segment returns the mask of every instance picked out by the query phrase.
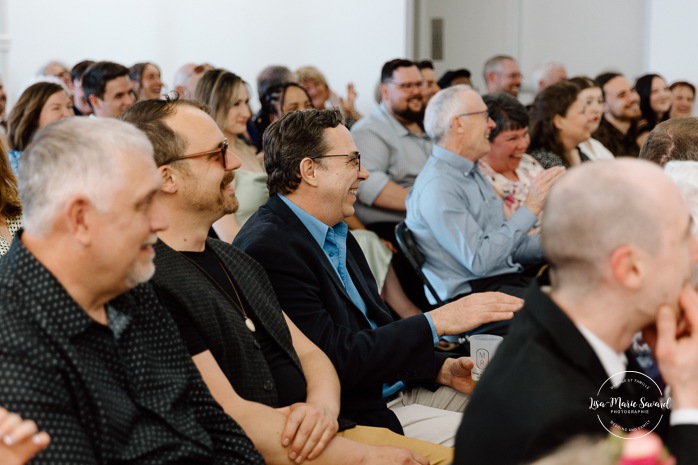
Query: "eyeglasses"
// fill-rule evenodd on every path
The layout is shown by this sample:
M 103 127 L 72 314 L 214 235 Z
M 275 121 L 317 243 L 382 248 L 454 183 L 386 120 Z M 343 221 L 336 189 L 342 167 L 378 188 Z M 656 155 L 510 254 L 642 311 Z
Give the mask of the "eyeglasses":
M 483 115 L 486 122 L 489 119 L 488 110 L 482 110 L 484 111 L 471 112 L 457 115 L 457 117 L 470 116 L 479 115 Z
M 390 80 L 386 80 L 386 82 L 394 85 L 400 89 L 401 90 L 405 91 L 409 91 L 415 89 L 420 89 L 424 81 L 406 82 L 402 83 L 398 83 L 394 81 Z
M 316 155 L 307 157 L 313 160 L 321 158 L 342 157 L 350 157 L 348 163 L 354 164 L 358 172 L 361 170 L 361 154 L 358 152 L 354 152 L 349 154 L 323 155 Z
M 178 161 L 182 160 L 202 157 L 217 154 L 219 155 L 225 170 L 228 170 L 227 155 L 229 145 L 226 137 L 221 143 L 217 149 L 211 150 L 182 156 L 174 158 L 167 163 L 168 164 Z

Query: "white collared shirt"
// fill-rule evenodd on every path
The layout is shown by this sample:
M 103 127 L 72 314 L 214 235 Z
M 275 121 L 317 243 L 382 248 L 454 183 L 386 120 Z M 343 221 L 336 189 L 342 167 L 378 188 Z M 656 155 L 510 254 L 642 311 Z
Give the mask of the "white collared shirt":
M 624 379 L 624 372 L 627 367 L 627 357 L 623 354 L 618 354 L 614 350 L 588 329 L 580 325 L 576 325 L 577 328 L 587 341 L 597 356 L 614 386 L 616 387 L 621 384 Z M 698 424 L 698 409 L 678 409 L 672 411 L 670 418 L 670 425 L 691 424 Z

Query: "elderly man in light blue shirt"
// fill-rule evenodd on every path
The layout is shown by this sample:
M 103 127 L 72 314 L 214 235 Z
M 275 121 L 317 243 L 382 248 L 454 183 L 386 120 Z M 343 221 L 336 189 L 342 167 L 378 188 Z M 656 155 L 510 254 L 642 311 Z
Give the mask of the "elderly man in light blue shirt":
M 539 236 L 528 236 L 528 231 L 535 224 L 549 189 L 565 169 L 548 169 L 534 180 L 523 206 L 507 219 L 504 212 L 504 206 L 489 183 L 477 169 L 477 161 L 490 151 L 488 136 L 495 123 L 488 117 L 487 108 L 480 95 L 463 85 L 442 90 L 430 102 L 426 112 L 425 123 L 427 131 L 436 143 L 431 156 L 417 179 L 408 197 L 406 224 L 413 232 L 419 247 L 426 257 L 424 271 L 442 300 L 448 300 L 474 291 L 499 290 L 521 296 L 527 283 L 520 274 L 528 266 L 542 261 Z M 482 283 L 483 287 L 473 288 L 474 280 Z

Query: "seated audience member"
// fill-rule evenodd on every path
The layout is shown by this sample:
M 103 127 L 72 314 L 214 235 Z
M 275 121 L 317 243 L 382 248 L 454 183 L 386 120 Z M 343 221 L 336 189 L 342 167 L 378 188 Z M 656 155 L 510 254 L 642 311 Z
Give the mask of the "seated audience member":
M 281 65 L 270 65 L 263 69 L 257 76 L 257 92 L 260 104 L 264 105 L 263 98 L 270 88 L 287 83 L 296 81 L 295 75 L 288 67 Z
M 70 118 L 41 129 L 27 150 L 20 171 L 20 189 L 25 229 L 0 262 L 0 396 L 6 408 L 34 421 L 51 436 L 52 442 L 36 463 L 58 464 L 97 463 L 181 464 L 206 463 L 260 463 L 264 461 L 239 426 L 214 401 L 181 342 L 177 328 L 149 285 L 138 286 L 152 277 L 156 233 L 168 226 L 157 197 L 162 181 L 153 161 L 152 146 L 143 133 L 118 119 Z
M 203 105 L 195 101 L 150 101 L 134 104 L 121 118 L 145 130 L 154 146 L 154 156 L 163 180 L 161 189 L 162 207 L 170 227 L 158 233 L 155 262 L 156 270 L 153 280 L 156 291 L 178 325 L 194 362 L 213 395 L 227 412 L 239 422 L 270 465 L 310 459 L 319 464 L 355 464 L 364 460 L 390 464 L 411 456 L 406 451 L 370 447 L 335 437 L 339 407 L 339 382 L 331 362 L 284 315 L 262 268 L 234 246 L 206 237 L 211 224 L 223 215 L 233 213 L 237 206 L 235 192 L 229 188 L 240 162 L 221 142 L 225 137 Z M 367 433 L 377 435 L 376 441 L 405 443 L 404 438 L 388 431 L 373 428 Z M 443 461 L 450 461 L 451 455 L 445 448 L 418 443 L 424 447 L 441 450 Z M 351 438 L 351 425 L 343 424 L 344 435 Z
M 579 144 L 591 138 L 590 122 L 585 110 L 586 102 L 578 86 L 566 80 L 548 87 L 538 93 L 531 107 L 531 140 L 530 151 L 532 156 L 545 168 L 556 166 L 572 167 L 589 160 L 585 153 L 579 148 Z
M 483 76 L 487 89 L 487 93 L 493 93 L 506 92 L 517 98 L 522 82 L 522 76 L 519 65 L 513 57 L 505 55 L 497 55 L 487 60 L 483 68 Z
M 504 212 L 507 220 L 525 203 L 533 180 L 543 171 L 543 167 L 532 157 L 525 152 L 530 143 L 529 128 L 529 117 L 525 107 L 517 100 L 508 94 L 503 93 L 497 94 L 488 94 L 482 97 L 488 109 L 488 116 L 495 123 L 495 127 L 489 132 L 490 151 L 478 161 L 478 168 L 481 174 L 489 181 L 498 197 L 503 200 Z M 538 233 L 540 229 L 534 226 L 529 233 Z
M 267 196 L 265 184 L 267 176 L 261 163 L 256 154 L 256 148 L 248 143 L 246 139 L 247 124 L 251 117 L 247 84 L 241 77 L 225 69 L 217 68 L 205 72 L 196 88 L 195 99 L 207 105 L 211 116 L 225 136 L 227 143 L 242 163 L 241 168 L 237 170 L 234 188 L 240 204 L 239 214 L 228 214 L 224 216 L 213 225 L 213 230 L 220 240 L 230 243 L 249 216 L 265 201 Z
M 424 105 L 428 104 L 429 101 L 440 89 L 436 81 L 436 76 L 434 70 L 434 66 L 432 60 L 423 60 L 416 63 L 422 76 L 422 94 L 424 101 Z
M 525 268 L 542 264 L 540 237 L 527 235 L 536 222 L 550 187 L 565 170 L 559 167 L 540 173 L 532 183 L 523 205 L 507 219 L 503 202 L 477 166 L 478 160 L 491 151 L 488 136 L 495 126 L 488 114 L 488 108 L 478 93 L 460 84 L 441 91 L 433 98 L 428 107 L 425 121 L 427 132 L 435 142 L 432 155 L 417 179 L 407 199 L 407 224 L 425 258 L 424 271 L 442 300 L 446 301 L 473 292 L 499 290 L 508 294 L 520 296 L 532 278 L 523 274 Z
M 365 425 L 386 427 L 407 436 L 451 446 L 453 434 L 473 383 L 470 377 L 471 361 L 467 358 L 451 358 L 433 349 L 440 335 L 457 334 L 489 321 L 509 319 L 520 304 L 519 299 L 495 293 L 469 297 L 424 314 L 394 321 L 380 297 L 362 253 L 343 219 L 353 215 L 356 189 L 367 173 L 360 163 L 360 157 L 338 109 L 289 113 L 273 123 L 264 134 L 265 163 L 269 176 L 270 199 L 243 227 L 233 243 L 260 263 L 267 273 L 281 306 L 296 326 L 326 354 L 334 364 L 341 382 L 341 416 Z M 434 382 L 442 385 L 434 393 L 421 385 L 434 386 Z
M 3 81 L 0 75 L 0 144 L 5 143 L 4 137 L 7 131 L 7 118 L 6 112 L 7 96 Z
M 11 112 L 9 118 L 9 131 L 8 136 L 10 149 L 8 153 L 13 172 L 17 174 L 22 153 L 29 144 L 37 131 L 52 122 L 67 117 L 74 116 L 71 99 L 62 85 L 54 82 L 37 82 L 26 89 L 21 95 Z
M 471 77 L 471 73 L 469 70 L 462 68 L 454 70 L 449 70 L 443 74 L 437 83 L 441 90 L 451 86 L 459 84 L 464 84 L 472 87 Z
M 585 106 L 585 112 L 588 118 L 589 129 L 592 134 L 596 132 L 600 124 L 603 113 L 604 103 L 603 94 L 601 89 L 594 81 L 587 77 L 583 76 L 578 76 L 569 80 L 580 88 L 580 96 Z M 590 160 L 610 160 L 614 159 L 614 155 L 601 143 L 592 137 L 580 143 L 578 147 Z
M 698 119 L 691 117 L 679 117 L 672 118 L 657 125 L 649 134 L 641 150 L 639 157 L 663 166 L 668 162 L 673 160 L 698 161 Z
M 255 131 L 259 136 L 257 147 L 258 152 L 262 152 L 262 136 L 268 126 L 282 115 L 292 111 L 303 110 L 308 110 L 313 108 L 310 96 L 304 88 L 295 82 L 289 81 L 268 87 L 265 92 L 261 97 L 260 95 L 261 107 L 254 119 L 255 125 Z
M 256 80 L 257 86 L 257 95 L 261 106 L 264 107 L 264 97 L 270 88 L 286 83 L 296 81 L 295 75 L 288 67 L 281 65 L 270 65 L 263 69 L 258 75 Z M 258 125 L 256 117 L 249 120 L 247 126 L 247 132 L 259 153 L 262 149 L 262 133 L 258 131 Z
M 15 235 L 21 229 L 22 219 L 22 210 L 18 192 L 16 176 L 12 171 L 9 160 L 2 146 L 0 144 L 0 257 L 2 257 L 9 249 Z
M 549 86 L 568 79 L 566 71 L 564 67 L 561 63 L 554 61 L 550 61 L 543 63 L 535 68 L 532 74 L 533 87 L 539 92 Z
M 609 381 L 616 384 L 612 393 L 627 402 L 656 402 L 660 394 L 655 390 L 642 390 L 631 373 L 641 371 L 632 357 L 623 356 L 638 330 L 656 340 L 656 355 L 662 375 L 671 388 L 672 425 L 668 428 L 666 411 L 656 431 L 668 431 L 668 445 L 680 464 L 698 463 L 696 436 L 695 411 L 698 407 L 698 296 L 688 284 L 698 253 L 697 241 L 690 233 L 690 213 L 677 187 L 655 166 L 639 160 L 617 160 L 586 164 L 571 171 L 554 186 L 546 203 L 542 231 L 542 249 L 550 264 L 551 287 L 531 287 L 524 309 L 515 317 L 509 333 L 479 382 L 464 413 L 456 445 L 455 464 L 501 464 L 526 463 L 548 453 L 577 435 L 606 436 L 613 423 L 622 429 L 648 421 L 647 430 L 657 426 L 658 417 L 633 415 L 629 409 L 608 407 L 589 408 L 591 399 L 602 399 L 599 389 L 613 376 L 623 372 L 624 378 Z M 656 413 L 662 410 L 654 405 L 646 409 Z
M 129 69 L 120 64 L 106 61 L 101 61 L 89 66 L 82 77 L 83 91 L 86 99 L 93 110 L 93 114 L 98 117 L 107 117 L 116 118 L 136 101 L 129 75 Z
M 75 64 L 71 70 L 71 76 L 73 96 L 73 111 L 76 116 L 87 116 L 92 114 L 92 109 L 86 99 L 82 86 L 82 76 L 89 66 L 95 63 L 93 60 L 85 60 Z
M 38 70 L 36 77 L 51 77 L 56 78 L 63 82 L 66 86 L 69 91 L 72 91 L 72 86 L 71 75 L 67 67 L 62 63 L 58 61 L 50 61 L 47 63 Z
M 391 264 L 393 253 L 375 233 L 366 229 L 354 215 L 352 223 L 348 223 L 367 260 L 372 273 L 383 298 L 398 315 L 402 318 L 422 313 L 406 295 Z M 294 111 L 312 109 L 310 98 L 304 88 L 296 83 L 285 83 L 269 89 L 263 100 L 263 104 L 257 117 L 259 134 L 263 134 L 269 125 L 283 115 Z M 268 197 L 268 191 L 265 184 L 265 193 L 264 200 L 256 206 L 255 210 L 265 202 Z
M 417 176 L 426 162 L 431 150 L 431 143 L 425 135 L 422 124 L 425 107 L 421 92 L 421 75 L 417 66 L 410 60 L 396 59 L 385 63 L 382 69 L 380 88 L 383 102 L 352 128 L 352 135 L 363 158 L 362 164 L 371 176 L 359 188 L 356 212 L 363 224 L 383 238 L 394 242 L 394 227 L 405 218 L 405 199 Z
M 649 132 L 659 123 L 668 119 L 670 110 L 672 103 L 672 95 L 669 87 L 665 80 L 660 76 L 656 74 L 647 74 L 638 78 L 635 84 L 635 89 L 639 96 L 642 116 L 637 125 L 637 144 L 641 148 Z
M 193 99 L 195 94 L 198 83 L 201 78 L 206 71 L 213 69 L 212 65 L 206 63 L 202 64 L 187 63 L 178 68 L 173 79 L 173 90 L 179 98 L 188 99 Z
M 362 118 L 362 115 L 356 110 L 355 103 L 357 96 L 354 86 L 351 82 L 347 84 L 347 97 L 343 98 L 330 89 L 329 85 L 324 75 L 316 67 L 310 66 L 304 66 L 295 71 L 295 81 L 305 88 L 311 97 L 314 109 L 322 109 L 335 107 L 339 107 L 345 119 L 345 124 L 350 128 L 356 122 Z
M 628 156 L 637 157 L 640 149 L 637 143 L 637 124 L 642 115 L 639 104 L 639 96 L 626 77 L 619 73 L 609 72 L 596 76 L 595 81 L 602 90 L 604 99 L 604 113 L 598 129 L 591 136 L 603 144 L 615 157 Z
M 129 75 L 137 100 L 154 99 L 160 99 L 162 90 L 164 86 L 161 80 L 161 73 L 160 69 L 156 64 L 149 62 L 141 62 L 132 66 L 129 71 Z
M 676 81 L 670 87 L 672 95 L 672 104 L 669 115 L 671 117 L 685 117 L 692 116 L 696 90 L 694 85 L 686 81 Z
M 0 406 L 0 444 L 0 465 L 22 465 L 28 462 L 33 457 L 48 446 L 50 442 L 50 436 L 45 432 L 39 432 L 36 424 L 31 420 L 22 419 L 19 415 L 13 414 Z

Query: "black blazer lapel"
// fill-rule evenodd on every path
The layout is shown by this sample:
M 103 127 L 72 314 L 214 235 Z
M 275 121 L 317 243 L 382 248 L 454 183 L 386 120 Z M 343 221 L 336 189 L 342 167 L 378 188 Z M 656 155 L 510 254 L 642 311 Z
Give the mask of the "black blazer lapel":
M 269 208 L 287 224 L 289 225 L 289 234 L 294 234 L 300 237 L 303 243 L 309 244 L 309 248 L 322 265 L 327 275 L 332 283 L 353 310 L 358 313 L 360 321 L 364 321 L 368 324 L 365 316 L 353 302 L 347 292 L 338 274 L 322 249 L 316 243 L 314 238 L 300 220 L 286 204 L 277 196 L 271 196 L 268 201 Z M 347 259 L 347 267 L 349 270 L 349 259 Z M 357 287 L 361 292 L 361 287 L 357 285 Z

